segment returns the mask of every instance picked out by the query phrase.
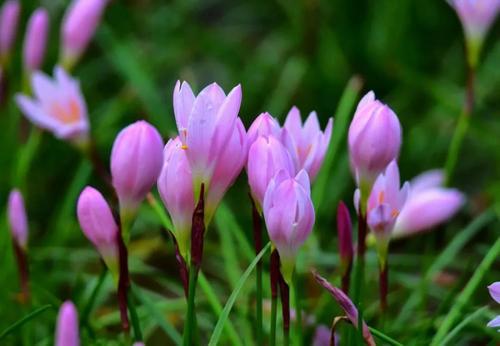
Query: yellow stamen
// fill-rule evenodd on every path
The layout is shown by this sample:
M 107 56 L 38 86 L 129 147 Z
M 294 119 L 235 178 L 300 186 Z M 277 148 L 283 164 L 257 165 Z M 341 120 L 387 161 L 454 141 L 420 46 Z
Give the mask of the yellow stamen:
M 396 218 L 399 214 L 400 213 L 397 209 L 393 209 L 391 213 L 391 216 L 394 218 Z
M 51 112 L 53 116 L 62 122 L 66 124 L 70 124 L 79 121 L 81 116 L 80 108 L 76 100 L 72 99 L 69 101 L 68 108 L 64 107 L 59 103 L 54 103 L 51 107 Z

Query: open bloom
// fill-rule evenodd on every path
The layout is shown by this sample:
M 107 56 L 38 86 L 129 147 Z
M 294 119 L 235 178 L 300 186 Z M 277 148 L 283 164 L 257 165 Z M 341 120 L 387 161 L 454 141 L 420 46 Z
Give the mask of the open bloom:
M 389 241 L 397 219 L 406 201 L 409 190 L 409 183 L 406 182 L 400 190 L 400 183 L 399 170 L 395 161 L 392 161 L 383 173 L 378 176 L 374 184 L 367 202 L 367 224 L 374 234 L 376 239 L 380 257 L 383 262 L 387 254 L 387 249 Z M 359 188 L 355 194 L 355 204 L 358 205 L 359 195 Z
M 87 186 L 80 194 L 77 204 L 77 214 L 79 223 L 86 237 L 91 241 L 98 251 L 116 280 L 118 277 L 118 238 L 119 230 L 114 218 L 111 210 L 108 204 L 100 192 L 92 187 Z
M 265 112 L 256 117 L 248 129 L 248 133 L 247 137 L 249 146 L 251 145 L 261 136 L 267 137 L 268 136 L 272 136 L 276 138 L 281 138 L 281 128 L 277 120 L 269 114 L 270 113 Z
M 498 281 L 488 286 L 489 292 L 492 298 L 498 303 L 500 303 L 500 281 Z M 489 322 L 487 326 L 490 327 L 496 328 L 500 328 L 500 315 L 499 315 Z
M 394 228 L 393 237 L 405 237 L 423 231 L 431 229 L 437 225 L 451 218 L 460 208 L 464 202 L 464 197 L 462 193 L 455 189 L 442 187 L 443 179 L 443 173 L 439 170 L 435 170 L 426 172 L 418 176 L 411 181 L 411 190 L 405 204 L 398 217 Z
M 114 142 L 111 155 L 111 166 L 112 184 L 116 191 L 120 205 L 120 212 L 122 216 L 133 215 L 143 200 L 156 182 L 160 174 L 163 163 L 163 140 L 157 130 L 151 125 L 145 121 L 138 121 L 121 130 Z
M 16 189 L 11 191 L 9 196 L 8 203 L 8 208 L 7 212 L 10 229 L 12 236 L 17 245 L 23 249 L 26 249 L 28 240 L 28 225 L 25 207 L 23 198 L 21 192 Z
M 182 148 L 181 139 L 177 138 L 169 140 L 164 149 L 164 161 L 162 170 L 157 183 L 158 188 L 161 198 L 171 217 L 174 229 L 172 231 L 176 239 L 181 254 L 185 259 L 190 245 L 192 219 L 195 206 L 191 169 L 184 150 Z
M 399 153 L 401 142 L 401 127 L 398 119 L 395 113 L 386 105 L 375 99 L 375 94 L 371 91 L 362 98 L 359 103 L 349 128 L 348 137 L 348 141 L 351 166 L 358 186 L 362 188 L 364 194 L 368 194 L 372 183 L 391 161 L 396 159 Z
M 209 191 L 216 165 L 225 163 L 219 161 L 233 134 L 237 130 L 236 121 L 240 107 L 242 95 L 240 85 L 234 87 L 227 96 L 217 84 L 213 83 L 206 87 L 195 97 L 188 83 L 177 82 L 174 92 L 174 110 L 176 122 L 181 142 L 191 166 L 193 177 L 193 182 L 196 196 L 203 182 L 205 186 L 205 192 Z
M 329 144 L 331 136 L 333 120 L 330 118 L 324 132 L 321 131 L 316 112 L 311 112 L 303 125 L 302 122 L 300 112 L 297 107 L 292 107 L 287 116 L 284 126 L 282 137 L 283 142 L 289 151 L 295 164 L 296 172 L 305 169 L 308 173 L 311 180 L 314 180 L 321 166 Z
M 306 171 L 302 170 L 294 177 L 289 175 L 286 170 L 280 170 L 270 182 L 265 195 L 263 208 L 264 212 L 264 216 L 270 239 L 277 250 L 279 254 L 281 263 L 281 272 L 286 282 L 290 284 L 295 264 L 295 259 L 300 246 L 304 243 L 311 232 L 315 221 L 315 214 L 310 194 L 310 181 Z
M 268 185 L 271 180 L 279 171 L 283 169 L 291 176 L 295 176 L 295 170 L 293 162 L 289 153 L 280 141 L 273 136 L 260 136 L 251 146 L 248 153 L 247 174 L 252 196 L 257 204 L 257 208 L 261 208 Z
M 40 69 L 43 61 L 47 42 L 47 37 L 49 29 L 49 19 L 48 12 L 42 8 L 38 8 L 31 16 L 28 23 L 27 31 L 25 37 L 23 54 L 24 68 L 30 72 Z
M 20 94 L 16 95 L 16 101 L 20 109 L 27 118 L 36 125 L 53 133 L 56 137 L 72 141 L 76 144 L 85 144 L 88 139 L 89 125 L 86 106 L 78 81 L 74 80 L 60 67 L 54 69 L 54 79 L 49 78 L 48 76 L 40 72 L 33 73 L 32 78 L 32 87 L 35 97 L 33 98 Z
M 4 3 L 1 9 L 0 18 L 0 54 L 4 64 L 11 52 L 13 45 L 15 41 L 19 19 L 21 9 L 19 1 L 15 0 L 9 0 Z
M 61 57 L 64 66 L 70 68 L 76 63 L 85 50 L 93 36 L 100 22 L 108 0 L 73 0 L 64 17 L 61 29 Z
M 78 314 L 75 305 L 70 301 L 65 301 L 61 306 L 59 310 L 57 321 L 55 340 L 55 346 L 80 346 L 79 330 L 78 319 Z

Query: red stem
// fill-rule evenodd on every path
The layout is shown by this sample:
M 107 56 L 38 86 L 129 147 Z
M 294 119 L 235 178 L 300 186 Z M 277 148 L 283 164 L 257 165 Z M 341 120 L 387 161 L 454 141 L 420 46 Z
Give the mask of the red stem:
M 118 298 L 120 313 L 122 324 L 122 328 L 127 335 L 130 330 L 130 324 L 127 313 L 128 309 L 127 298 L 128 290 L 130 286 L 130 280 L 128 266 L 128 256 L 127 249 L 125 245 L 120 230 L 117 234 L 117 241 L 119 253 L 119 273 L 118 294 Z
M 380 280 L 380 305 L 382 313 L 384 313 L 387 309 L 388 305 L 387 301 L 388 289 L 388 265 L 387 258 L 383 266 L 380 267 L 380 272 L 379 276 Z
M 278 286 L 280 274 L 279 270 L 280 264 L 279 255 L 276 249 L 271 253 L 270 264 L 270 277 L 271 291 L 271 295 L 272 299 L 276 299 L 278 295 Z
M 348 262 L 346 266 L 346 268 L 343 274 L 341 279 L 342 291 L 348 295 L 349 294 L 350 282 L 350 276 L 352 268 L 352 257 L 351 257 Z
M 19 272 L 19 276 L 21 291 L 21 302 L 26 303 L 29 299 L 30 295 L 29 282 L 29 272 L 27 260 L 27 256 L 25 250 L 22 248 L 13 240 L 13 246 L 18 267 Z

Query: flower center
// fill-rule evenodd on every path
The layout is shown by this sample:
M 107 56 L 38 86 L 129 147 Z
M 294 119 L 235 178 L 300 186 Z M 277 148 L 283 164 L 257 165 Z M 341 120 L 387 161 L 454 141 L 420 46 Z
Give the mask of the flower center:
M 51 107 L 51 114 L 60 121 L 65 124 L 71 124 L 76 122 L 80 119 L 81 115 L 80 108 L 76 100 L 71 99 L 66 108 L 59 103 L 55 102 Z

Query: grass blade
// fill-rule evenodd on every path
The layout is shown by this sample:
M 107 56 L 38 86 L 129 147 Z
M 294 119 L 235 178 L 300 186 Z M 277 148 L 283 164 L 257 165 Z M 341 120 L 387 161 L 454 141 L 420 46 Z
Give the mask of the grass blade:
M 465 327 L 471 322 L 475 319 L 481 315 L 486 311 L 487 307 L 482 307 L 471 314 L 464 319 L 451 331 L 441 343 L 443 346 L 447 344 Z
M 209 342 L 209 346 L 217 345 L 223 328 L 228 320 L 229 314 L 236 300 L 246 281 L 257 264 L 263 256 L 270 248 L 271 244 L 269 242 L 256 257 L 245 271 L 241 277 L 235 289 L 231 294 L 223 310 L 215 327 L 212 335 Z
M 460 315 L 463 308 L 468 302 L 480 283 L 487 271 L 500 254 L 500 238 L 498 238 L 486 255 L 463 290 L 459 295 L 451 309 L 448 313 L 438 329 L 431 343 L 431 346 L 436 345 L 441 345 L 443 340 L 446 336 L 447 333 Z
M 369 328 L 370 332 L 376 337 L 388 344 L 390 345 L 397 346 L 403 346 L 403 344 L 402 344 L 388 336 L 374 328 L 370 327 Z
M 48 310 L 55 308 L 51 305 L 49 304 L 41 307 L 33 311 L 8 327 L 0 334 L 0 341 L 6 337 L 8 335 L 23 325 L 35 318 L 39 315 Z
M 357 99 L 362 86 L 362 83 L 359 77 L 353 76 L 349 81 L 342 95 L 335 113 L 334 123 L 331 141 L 321 169 L 314 184 L 312 194 L 313 202 L 316 207 L 320 206 L 323 200 L 329 179 L 331 173 L 331 169 L 336 158 L 341 144 L 345 137 L 350 118 L 351 112 Z

